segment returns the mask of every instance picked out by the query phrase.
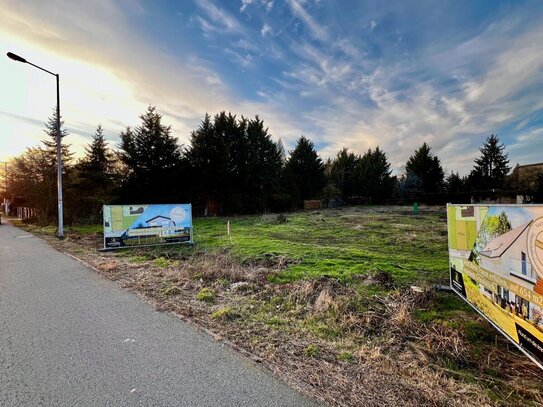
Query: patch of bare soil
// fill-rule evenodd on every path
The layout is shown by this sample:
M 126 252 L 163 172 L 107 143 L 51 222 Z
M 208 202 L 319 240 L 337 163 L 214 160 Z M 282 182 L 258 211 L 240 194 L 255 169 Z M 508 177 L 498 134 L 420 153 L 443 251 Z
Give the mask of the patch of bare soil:
M 279 272 L 285 267 L 285 260 L 278 258 L 256 265 L 240 265 L 226 253 L 212 254 L 201 253 L 160 268 L 151 261 L 134 262 L 131 258 L 95 251 L 100 245 L 100 236 L 82 237 L 75 239 L 68 237 L 63 241 L 47 239 L 57 249 L 73 254 L 96 269 L 100 274 L 141 295 L 160 310 L 172 312 L 204 329 L 267 367 L 294 387 L 331 405 L 344 406 L 473 406 L 518 405 L 521 401 L 527 405 L 543 405 L 543 388 L 539 370 L 523 357 L 497 347 L 474 358 L 474 350 L 460 331 L 443 324 L 423 323 L 413 320 L 413 310 L 428 303 L 432 299 L 433 292 L 394 291 L 380 297 L 362 298 L 354 286 L 347 286 L 329 278 L 285 284 L 272 284 L 267 281 L 268 274 Z M 385 287 L 393 285 L 390 276 L 382 272 L 365 278 L 362 284 L 379 284 Z M 459 366 L 469 368 L 470 374 L 463 373 Z M 451 361 L 450 368 L 442 361 Z

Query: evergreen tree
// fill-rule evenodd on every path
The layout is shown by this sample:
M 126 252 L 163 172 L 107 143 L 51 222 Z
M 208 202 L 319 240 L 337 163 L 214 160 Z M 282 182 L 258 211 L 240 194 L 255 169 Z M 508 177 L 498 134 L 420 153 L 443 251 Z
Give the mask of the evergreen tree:
M 356 166 L 355 171 L 356 188 L 359 195 L 363 196 L 370 203 L 384 203 L 392 194 L 394 186 L 394 179 L 391 175 L 390 163 L 389 163 L 385 153 L 377 146 L 374 150 L 370 149 L 361 157 Z
M 250 120 L 244 118 L 238 119 L 230 113 L 221 112 L 212 119 L 207 113 L 198 129 L 191 134 L 191 143 L 186 152 L 186 158 L 194 178 L 194 195 L 205 202 L 213 199 L 221 202 L 224 212 L 252 212 L 273 209 L 278 194 L 281 170 L 283 164 L 279 145 L 273 142 L 262 120 L 257 117 Z
M 355 168 L 361 158 L 350 152 L 349 153 L 347 148 L 343 148 L 338 152 L 336 157 L 332 162 L 330 169 L 330 179 L 340 192 L 343 199 L 345 199 L 354 195 L 355 195 L 355 178 L 354 176 Z
M 47 138 L 41 141 L 45 147 L 44 149 L 47 160 L 51 168 L 53 168 L 56 172 L 57 164 L 57 110 L 53 108 L 53 115 L 48 120 L 45 126 L 44 132 L 47 136 Z M 73 153 L 70 152 L 70 145 L 64 143 L 64 138 L 69 134 L 65 128 L 64 130 L 64 122 L 61 117 L 60 124 L 61 146 L 61 155 L 63 167 L 63 174 L 68 171 L 73 158 Z
M 325 184 L 324 166 L 311 141 L 303 136 L 298 139 L 295 149 L 291 151 L 285 167 L 285 176 L 288 190 L 293 202 L 297 205 L 300 205 L 302 200 L 317 198 L 321 192 Z
M 486 140 L 483 146 L 480 148 L 481 156 L 475 159 L 475 164 L 470 176 L 475 187 L 479 189 L 501 189 L 504 185 L 505 178 L 510 169 L 508 155 L 505 151 L 505 144 L 501 144 L 498 136 L 492 134 Z
M 98 221 L 102 206 L 112 200 L 115 187 L 114 174 L 114 157 L 107 144 L 104 138 L 102 126 L 99 125 L 92 137 L 92 141 L 85 149 L 85 155 L 76 166 L 77 174 L 77 188 L 79 195 L 80 205 L 81 211 L 80 215 L 91 221 Z
M 406 172 L 416 175 L 422 181 L 422 188 L 425 193 L 433 193 L 438 192 L 443 188 L 444 172 L 439 159 L 429 151 L 432 149 L 425 143 L 409 158 L 406 164 Z
M 457 195 L 464 192 L 464 180 L 460 177 L 458 173 L 455 173 L 451 171 L 450 175 L 445 179 L 445 188 L 448 194 L 455 195 Z
M 154 203 L 178 201 L 182 190 L 177 187 L 178 180 L 176 176 L 181 162 L 181 154 L 177 139 L 171 136 L 171 127 L 162 124 L 162 116 L 157 112 L 155 107 L 149 106 L 146 112 L 140 116 L 142 123 L 134 129 L 128 128 L 120 134 L 121 138 L 119 157 L 126 169 L 127 175 L 123 188 L 122 200 Z

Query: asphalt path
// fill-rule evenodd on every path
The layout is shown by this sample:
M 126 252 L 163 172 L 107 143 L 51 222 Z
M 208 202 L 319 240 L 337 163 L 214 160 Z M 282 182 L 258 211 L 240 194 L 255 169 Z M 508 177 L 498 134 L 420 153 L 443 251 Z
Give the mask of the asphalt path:
M 157 312 L 152 306 L 69 257 L 53 249 L 41 240 L 3 221 L 0 227 L 0 406 L 296 406 L 315 406 L 320 405 L 297 392 L 248 359 L 170 314 Z

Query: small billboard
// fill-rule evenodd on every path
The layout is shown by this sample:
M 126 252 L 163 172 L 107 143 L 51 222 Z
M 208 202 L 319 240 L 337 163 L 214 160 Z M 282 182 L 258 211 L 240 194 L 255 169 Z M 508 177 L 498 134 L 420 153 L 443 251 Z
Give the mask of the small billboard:
M 450 270 L 450 280 L 452 289 L 488 320 L 502 333 L 534 361 L 539 367 L 543 368 L 543 205 L 447 205 Z
M 112 249 L 125 247 L 183 243 L 193 243 L 192 209 L 190 204 L 159 204 L 155 205 L 103 205 L 104 249 Z

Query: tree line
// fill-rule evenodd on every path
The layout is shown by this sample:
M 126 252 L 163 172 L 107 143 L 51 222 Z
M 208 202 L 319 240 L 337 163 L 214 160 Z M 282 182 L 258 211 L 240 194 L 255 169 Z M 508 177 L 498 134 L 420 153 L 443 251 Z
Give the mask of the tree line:
M 343 147 L 335 157 L 322 161 L 313 143 L 305 136 L 299 137 L 293 150 L 286 153 L 280 139 L 275 142 L 259 116 L 250 119 L 223 112 L 211 117 L 207 113 L 198 128 L 191 132 L 188 146 L 181 146 L 154 106 L 150 106 L 140 117 L 140 124 L 121 131 L 119 144 L 113 148 L 106 142 L 102 127 L 98 126 L 82 158 L 75 160 L 65 139 L 68 134 L 61 120 L 61 127 L 65 212 L 67 222 L 100 221 L 102 205 L 116 203 L 155 203 L 192 202 L 196 214 L 217 213 L 260 213 L 268 211 L 286 211 L 302 207 L 303 200 L 318 199 L 338 205 L 345 203 L 366 203 L 370 204 L 403 203 L 425 200 L 431 203 L 450 202 L 481 191 L 513 189 L 537 200 L 543 189 L 543 176 L 539 173 L 531 177 L 530 181 L 508 180 L 509 161 L 505 148 L 496 135 L 488 136 L 470 174 L 463 178 L 453 172 L 446 176 L 440 161 L 425 142 L 407 160 L 404 174 L 394 177 L 386 153 L 378 147 L 357 155 Z M 56 115 L 55 111 L 43 129 L 46 135 L 40 146 L 30 148 L 11 161 L 6 195 L 14 206 L 27 206 L 36 208 L 40 221 L 46 222 L 56 217 Z

